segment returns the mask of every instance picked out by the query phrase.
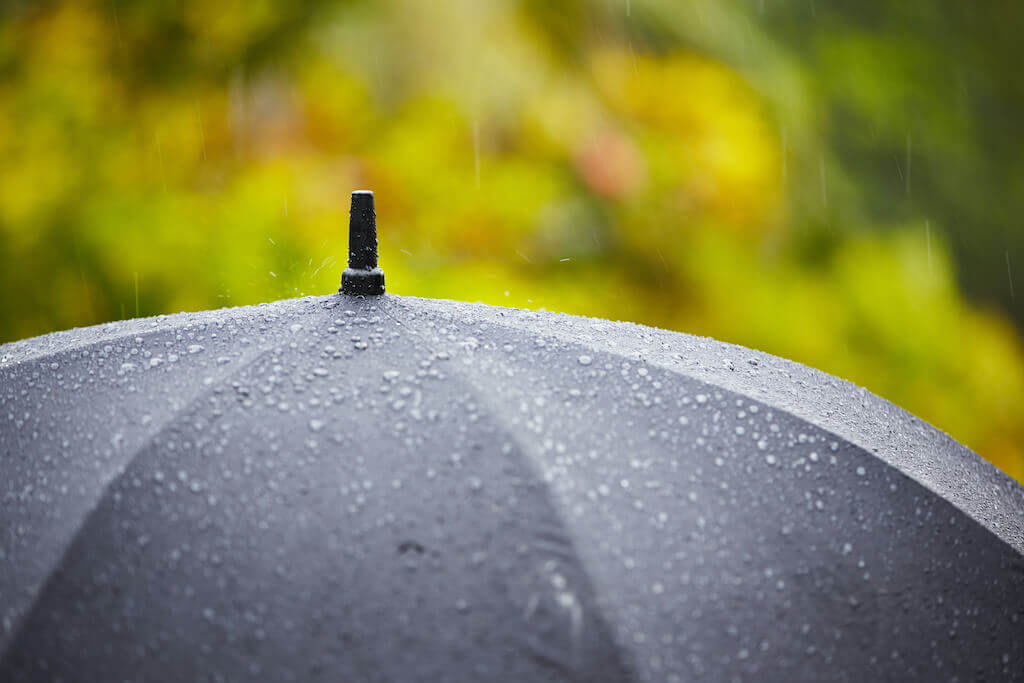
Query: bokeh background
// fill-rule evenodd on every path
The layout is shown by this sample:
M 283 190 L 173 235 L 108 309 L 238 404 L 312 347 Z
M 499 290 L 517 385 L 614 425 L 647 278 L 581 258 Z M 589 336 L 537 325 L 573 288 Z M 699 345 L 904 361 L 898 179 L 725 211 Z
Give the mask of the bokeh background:
M 850 379 L 924 417 L 1019 479 L 1024 477 L 1024 312 L 1013 287 L 1024 291 L 1024 142 L 1020 130 L 1024 91 L 1019 39 L 1024 3 L 921 0 L 396 0 L 299 2 L 295 0 L 6 0 L 0 11 L 0 342 L 115 319 L 244 304 L 336 290 L 344 263 L 349 190 L 375 189 L 388 291 L 632 320 L 760 348 Z

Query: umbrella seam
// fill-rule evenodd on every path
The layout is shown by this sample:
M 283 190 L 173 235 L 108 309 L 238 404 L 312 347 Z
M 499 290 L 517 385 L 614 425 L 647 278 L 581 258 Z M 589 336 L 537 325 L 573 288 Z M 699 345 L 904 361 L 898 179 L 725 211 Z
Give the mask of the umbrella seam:
M 624 671 L 628 672 L 630 681 L 637 678 L 637 668 L 628 652 L 619 647 L 609 619 L 601 603 L 599 588 L 594 585 L 594 603 L 590 607 L 595 614 L 595 619 L 603 626 L 611 641 L 616 647 L 616 659 Z M 566 538 L 573 556 L 580 565 L 583 574 L 592 585 L 597 575 L 589 569 L 583 556 L 579 551 L 570 527 L 566 522 L 561 503 L 548 492 L 548 497 L 551 502 L 553 513 L 560 528 L 565 530 Z M 500 430 L 507 435 L 519 448 L 523 454 L 524 465 L 541 480 L 535 466 L 536 458 L 530 455 L 533 451 L 500 416 L 501 411 L 491 410 L 490 415 Z M 457 369 L 453 371 L 468 389 L 482 404 L 491 405 L 486 396 L 477 390 L 471 379 Z M 436 346 L 417 330 L 398 321 L 386 308 L 381 307 L 387 316 L 419 338 L 426 345 L 436 352 Z
M 763 398 L 754 395 L 739 387 L 726 386 L 714 377 L 702 376 L 688 372 L 685 368 L 677 368 L 657 360 L 644 358 L 641 362 L 693 379 L 756 402 L 796 419 L 807 422 L 849 444 L 872 454 L 888 467 L 934 494 L 945 499 L 989 532 L 1015 549 L 1024 558 L 1024 540 L 1015 538 L 1009 534 L 1005 537 L 999 533 L 1004 527 L 994 528 L 971 509 L 967 508 L 957 499 L 949 498 L 958 491 L 943 488 L 908 471 L 895 462 L 880 455 L 871 443 L 866 443 L 848 432 L 840 432 L 830 425 L 824 424 L 812 415 L 802 415 L 779 405 L 766 403 Z M 959 449 L 964 450 L 1005 481 L 1017 485 L 1010 477 L 941 430 L 935 430 Z M 520 332 L 531 332 L 527 328 L 512 321 L 488 319 L 489 324 Z M 555 330 L 546 332 L 561 341 L 589 348 Z M 822 371 L 775 356 L 770 357 L 808 369 L 830 379 L 834 377 Z M 869 391 L 872 397 L 889 405 L 910 417 L 916 417 L 904 409 Z M 744 347 L 714 340 L 719 343 L 738 349 L 750 350 Z M 621 355 L 614 351 L 605 351 L 614 355 Z M 848 382 L 852 386 L 861 388 Z
M 58 559 L 40 582 L 29 606 L 13 626 L 6 644 L 0 650 L 0 672 L 4 669 L 12 646 L 18 639 L 27 621 L 33 614 L 40 599 L 46 592 L 47 588 L 91 519 L 106 499 L 112 488 L 117 482 L 121 481 L 138 457 L 163 433 L 165 428 L 203 399 L 213 393 L 213 389 L 252 365 L 272 351 L 274 347 L 267 347 L 254 352 L 251 357 L 224 374 L 205 391 L 200 393 L 167 418 L 156 431 L 142 442 L 135 452 L 113 477 L 104 484 L 98 494 L 95 501 L 84 514 L 70 537 Z

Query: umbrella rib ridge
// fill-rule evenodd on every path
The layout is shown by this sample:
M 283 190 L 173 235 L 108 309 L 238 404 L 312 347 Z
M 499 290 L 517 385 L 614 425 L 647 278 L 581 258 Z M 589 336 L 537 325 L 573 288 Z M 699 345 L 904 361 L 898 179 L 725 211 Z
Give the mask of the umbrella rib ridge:
M 121 471 L 104 484 L 93 504 L 82 517 L 74 532 L 69 538 L 59 559 L 49 570 L 40 583 L 29 607 L 20 617 L 12 630 L 6 644 L 0 651 L 0 675 L 6 669 L 9 652 L 19 637 L 23 628 L 35 611 L 41 597 L 45 594 L 57 571 L 64 565 L 67 554 L 76 544 L 82 531 L 87 527 L 90 520 L 106 499 L 109 493 L 128 471 L 137 458 L 160 436 L 164 433 L 164 429 L 178 417 L 186 413 L 203 399 L 209 397 L 216 388 L 253 365 L 272 351 L 271 347 L 257 350 L 248 358 L 223 375 L 205 391 L 199 394 L 172 414 L 161 427 L 141 443 L 139 447 L 123 465 Z
M 576 544 L 570 529 L 560 511 L 561 506 L 548 495 L 556 523 L 565 533 L 565 542 L 572 554 L 573 559 L 583 568 L 583 572 L 589 582 L 593 581 L 594 573 L 588 571 L 584 557 L 576 550 Z M 614 659 L 620 672 L 625 672 L 626 677 L 618 680 L 627 681 L 640 680 L 636 667 L 623 648 L 615 647 Z M 594 587 L 595 603 L 589 606 L 595 615 L 595 621 L 611 641 L 617 645 L 611 625 L 605 614 L 599 596 L 601 591 Z M 500 411 L 489 412 L 492 418 L 504 434 L 518 446 L 520 452 L 526 455 L 532 450 L 527 443 L 499 417 Z M 398 325 L 408 330 L 432 350 L 437 351 L 436 347 L 427 338 L 412 327 L 400 321 L 388 311 L 386 306 L 382 306 L 381 310 Z M 469 378 L 456 369 L 453 373 L 457 375 L 461 384 L 467 388 L 484 406 L 490 403 Z M 534 459 L 528 456 L 523 458 L 525 467 L 535 474 Z M 394 301 L 394 297 L 388 297 Z
M 657 359 L 644 358 L 642 362 L 700 381 L 760 403 L 770 402 L 773 409 L 797 419 L 806 421 L 832 434 L 840 440 L 875 454 L 883 463 L 932 493 L 947 500 L 981 526 L 1024 556 L 1024 537 L 1020 526 L 1009 528 L 991 522 L 981 515 L 984 510 L 972 505 L 974 498 L 961 490 L 927 478 L 928 469 L 923 462 L 919 468 L 908 469 L 885 453 L 879 451 L 868 439 L 819 418 L 812 412 L 797 412 L 768 396 L 759 396 L 738 384 L 729 384 L 712 374 L 691 372 L 685 367 L 666 363 Z M 1024 497 L 1016 492 L 1017 484 L 1005 474 L 945 433 L 928 425 L 955 446 L 965 452 L 965 456 L 984 468 L 1000 482 L 1009 484 L 1009 496 L 1018 502 L 1018 509 L 1024 514 Z M 520 332 L 531 333 L 535 332 L 514 318 L 488 316 L 487 323 Z M 587 348 L 561 329 L 553 326 L 544 333 L 565 342 Z M 820 370 L 761 352 L 756 352 L 778 361 L 809 370 L 831 380 L 836 379 Z M 906 410 L 872 393 L 867 392 L 874 400 L 896 409 L 909 418 L 919 420 Z M 429 305 L 433 300 L 403 296 L 404 302 L 428 304 L 409 307 L 420 310 L 432 310 Z M 741 346 L 715 341 L 720 344 L 747 352 L 752 351 Z M 612 349 L 603 349 L 608 352 L 626 358 L 624 354 Z M 980 491 L 985 482 L 978 481 L 974 491 Z M 584 317 L 561 314 L 568 318 L 590 320 Z M 912 455 L 915 460 L 924 457 L 924 453 Z M 652 329 L 633 323 L 626 323 L 644 329 Z M 658 333 L 667 331 L 654 328 Z M 521 314 L 521 309 L 512 309 Z

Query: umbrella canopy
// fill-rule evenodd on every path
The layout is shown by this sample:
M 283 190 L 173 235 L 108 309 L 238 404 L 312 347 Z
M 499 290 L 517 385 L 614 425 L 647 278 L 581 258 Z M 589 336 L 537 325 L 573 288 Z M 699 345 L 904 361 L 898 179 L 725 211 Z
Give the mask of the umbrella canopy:
M 235 309 L 125 321 L 0 346 L 0 680 L 340 680 L 364 681 L 1004 680 L 1024 677 L 1024 489 L 939 431 L 858 387 L 783 359 L 706 339 L 624 323 L 417 298 L 338 294 Z M 345 281 L 363 293 L 384 287 L 375 259 L 367 258 Z
M 2 679 L 583 680 L 761 680 L 1012 677 L 1024 671 L 1023 489 L 970 452 L 915 418 L 857 387 L 784 360 L 706 339 L 608 321 L 413 298 L 330 295 L 252 307 L 113 323 L 0 346 L 0 492 L 3 502 L 0 586 Z

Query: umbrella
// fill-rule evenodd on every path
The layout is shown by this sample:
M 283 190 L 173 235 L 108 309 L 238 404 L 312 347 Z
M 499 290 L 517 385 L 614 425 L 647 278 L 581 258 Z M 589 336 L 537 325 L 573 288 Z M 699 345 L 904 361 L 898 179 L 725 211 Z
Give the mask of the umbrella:
M 730 344 L 626 323 L 385 294 L 377 263 L 372 194 L 355 195 L 343 293 L 247 307 L 115 322 L 0 346 L 0 680 L 349 680 L 353 681 L 1020 680 L 1024 677 L 1024 489 L 942 432 L 860 388 L 798 364 Z

